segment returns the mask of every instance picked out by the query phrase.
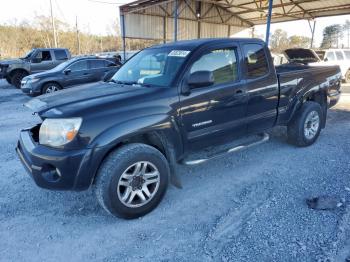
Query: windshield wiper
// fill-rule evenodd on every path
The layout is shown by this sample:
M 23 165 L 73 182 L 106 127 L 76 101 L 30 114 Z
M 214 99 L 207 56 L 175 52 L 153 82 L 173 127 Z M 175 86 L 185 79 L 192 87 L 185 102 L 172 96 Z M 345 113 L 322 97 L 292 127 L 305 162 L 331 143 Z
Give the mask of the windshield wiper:
M 139 84 L 135 81 L 122 81 L 111 79 L 111 81 L 118 84 L 126 85 L 130 85 Z
M 138 86 L 151 87 L 156 86 L 158 85 L 145 83 L 140 83 L 136 81 L 121 81 L 112 79 L 108 82 L 112 82 L 117 84 L 126 85 L 133 85 Z

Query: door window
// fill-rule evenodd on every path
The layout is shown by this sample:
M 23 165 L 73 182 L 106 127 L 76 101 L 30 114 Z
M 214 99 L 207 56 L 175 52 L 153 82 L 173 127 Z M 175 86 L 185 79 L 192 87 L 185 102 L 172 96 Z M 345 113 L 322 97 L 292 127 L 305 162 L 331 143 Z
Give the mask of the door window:
M 335 59 L 335 57 L 334 52 L 327 52 L 326 57 L 328 61 L 334 61 Z
M 37 58 L 41 59 L 41 61 L 50 61 L 52 60 L 50 51 L 41 51 L 36 55 L 36 59 Z
M 236 81 L 238 79 L 237 66 L 237 61 L 235 51 L 233 48 L 218 49 L 213 50 L 206 54 L 202 56 L 195 62 L 193 64 L 189 72 L 192 73 L 199 71 L 211 71 L 214 76 L 214 84 L 218 84 Z
M 243 47 L 244 55 L 244 59 L 247 70 L 247 77 L 250 78 L 257 78 L 263 76 L 267 74 L 269 70 L 266 56 L 263 45 L 257 44 L 245 44 Z
M 337 60 L 344 60 L 344 57 L 342 52 L 341 51 L 337 51 L 335 52 L 336 54 Z
M 77 71 L 86 70 L 88 69 L 87 62 L 88 61 L 83 60 L 85 61 L 79 61 L 72 64 L 68 69 L 70 69 L 72 72 Z
M 93 69 L 103 68 L 106 67 L 104 61 L 105 60 L 99 60 L 95 59 L 97 60 L 92 60 L 88 61 L 90 62 L 90 68 Z
M 54 50 L 54 53 L 56 60 L 67 60 L 68 58 L 67 54 L 65 50 Z

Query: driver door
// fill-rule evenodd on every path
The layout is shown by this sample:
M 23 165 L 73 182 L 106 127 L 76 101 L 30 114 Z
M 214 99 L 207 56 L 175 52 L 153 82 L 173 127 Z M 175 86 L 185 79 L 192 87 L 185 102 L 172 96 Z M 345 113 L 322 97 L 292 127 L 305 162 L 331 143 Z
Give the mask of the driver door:
M 181 106 L 180 111 L 183 126 L 188 149 L 193 150 L 197 150 L 209 146 L 227 142 L 244 134 L 246 130 L 245 117 L 247 105 L 247 94 L 244 81 L 240 76 L 240 55 L 236 45 L 232 44 L 228 45 L 226 44 L 202 51 L 194 60 L 185 76 L 184 85 L 186 85 L 186 79 L 193 73 L 197 71 L 209 71 L 213 72 L 214 78 L 214 85 L 204 87 L 190 88 L 190 95 L 180 95 L 180 102 Z
M 81 60 L 72 64 L 65 70 L 64 71 L 65 76 L 64 77 L 64 86 L 70 86 L 93 82 L 93 73 L 92 75 L 90 68 L 89 70 L 88 60 Z
M 52 58 L 53 57 L 51 51 L 49 50 L 41 50 L 43 51 L 38 51 L 34 57 L 34 58 L 39 59 L 38 62 L 39 63 L 31 63 L 31 69 L 32 73 L 36 73 L 48 70 L 56 66 L 55 65 Z

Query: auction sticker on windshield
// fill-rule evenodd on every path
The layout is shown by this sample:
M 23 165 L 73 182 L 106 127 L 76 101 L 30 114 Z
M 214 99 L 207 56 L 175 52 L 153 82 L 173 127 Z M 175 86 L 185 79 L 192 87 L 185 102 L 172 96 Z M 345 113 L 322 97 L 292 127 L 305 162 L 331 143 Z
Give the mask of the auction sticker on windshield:
M 181 50 L 172 50 L 168 55 L 168 56 L 179 57 L 186 57 L 190 52 L 191 51 Z

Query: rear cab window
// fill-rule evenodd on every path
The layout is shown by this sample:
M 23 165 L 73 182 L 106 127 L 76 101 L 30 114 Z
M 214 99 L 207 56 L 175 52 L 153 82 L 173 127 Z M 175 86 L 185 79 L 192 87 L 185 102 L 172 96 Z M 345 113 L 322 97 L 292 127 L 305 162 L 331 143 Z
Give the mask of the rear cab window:
M 225 83 L 234 82 L 238 80 L 238 69 L 235 48 L 224 48 L 222 49 L 216 49 L 209 52 L 203 55 L 196 61 L 192 65 L 190 72 L 191 74 L 198 71 L 211 71 L 214 76 L 214 85 Z
M 68 58 L 68 56 L 65 50 L 54 50 L 54 55 L 56 60 L 67 60 Z
M 248 79 L 252 79 L 261 77 L 268 74 L 269 70 L 267 59 L 264 48 L 264 46 L 260 44 L 244 44 L 243 47 L 244 58 L 244 62 L 246 67 L 246 75 Z

